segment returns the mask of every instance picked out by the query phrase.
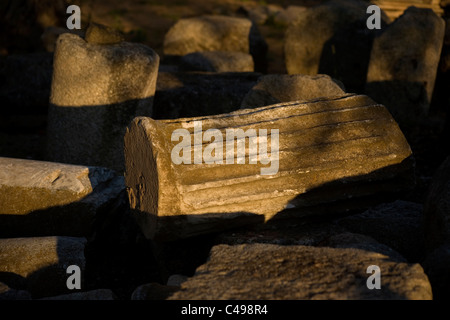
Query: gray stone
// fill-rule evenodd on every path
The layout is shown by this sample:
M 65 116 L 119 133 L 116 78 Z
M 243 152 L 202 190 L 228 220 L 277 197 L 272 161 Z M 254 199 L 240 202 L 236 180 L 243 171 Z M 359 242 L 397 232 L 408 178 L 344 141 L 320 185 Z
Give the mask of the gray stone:
M 39 300 L 97 300 L 116 300 L 116 297 L 114 293 L 109 289 L 97 289 L 95 290 L 77 292 L 61 295 L 49 297 L 42 298 Z
M 66 284 L 68 277 L 66 270 L 71 265 L 77 265 L 81 271 L 81 284 L 83 288 L 83 276 L 85 269 L 85 263 L 84 250 L 86 242 L 86 238 L 62 237 L 33 237 L 29 238 L 16 238 L 0 239 L 0 281 L 5 283 L 12 288 L 25 289 L 31 293 L 34 298 L 39 298 L 47 296 L 52 296 L 70 292 Z
M 352 232 L 358 233 L 370 236 L 379 242 L 387 245 L 400 253 L 411 262 L 421 262 L 425 257 L 425 251 L 422 212 L 422 205 L 416 203 L 398 200 L 394 202 L 379 205 L 360 214 L 354 215 L 340 219 L 338 223 Z
M 132 292 L 131 300 L 165 300 L 178 290 L 180 290 L 178 286 L 167 286 L 156 283 L 148 283 L 150 284 L 145 284 L 138 287 Z
M 284 51 L 286 67 L 288 74 L 305 74 L 309 75 L 322 74 L 327 74 L 343 83 L 349 92 L 363 92 L 366 77 L 370 54 L 371 43 L 374 32 L 367 28 L 366 21 L 368 16 L 366 12 L 368 6 L 368 2 L 357 0 L 331 0 L 298 13 L 297 18 L 288 28 L 285 35 Z M 386 19 L 382 16 L 382 27 L 384 27 Z
M 283 102 L 298 101 L 303 101 L 315 99 L 323 97 L 330 97 L 344 94 L 345 92 L 342 84 L 335 81 L 327 75 L 318 75 L 314 76 L 304 75 L 278 75 L 273 74 L 260 77 L 257 84 L 249 91 L 242 101 L 241 108 L 252 108 L 265 106 Z
M 254 72 L 254 65 L 252 56 L 249 54 L 241 52 L 221 51 L 207 51 L 205 52 L 196 52 L 188 54 L 182 57 L 180 62 L 182 70 L 193 71 L 220 72 Z
M 443 43 L 445 27 L 444 21 L 431 10 L 410 7 L 394 22 L 384 29 L 382 33 L 374 39 L 367 74 L 367 81 L 365 93 L 370 96 L 376 101 L 385 105 L 399 122 L 406 125 L 422 119 L 428 112 L 434 88 L 435 80 Z
M 450 157 L 447 158 L 438 169 L 433 177 L 424 206 L 424 213 L 425 235 L 427 250 L 430 252 L 446 242 L 450 242 Z
M 399 128 L 384 106 L 376 104 L 366 96 L 348 94 L 331 98 L 324 98 L 306 102 L 292 102 L 253 109 L 243 109 L 226 114 L 170 120 L 155 120 L 144 117 L 135 118 L 127 130 L 125 137 L 126 184 L 131 207 L 146 237 L 151 238 L 182 238 L 246 224 L 261 222 L 276 218 L 301 217 L 323 213 L 335 213 L 364 208 L 411 187 L 412 169 L 411 149 Z M 227 132 L 236 134 L 232 128 L 241 128 L 243 137 L 252 137 L 252 147 L 259 141 L 259 145 L 276 143 L 271 130 L 278 130 L 278 151 L 266 156 L 272 158 L 265 164 L 258 163 L 254 158 L 258 151 L 244 145 L 237 148 L 242 156 L 225 152 L 216 154 L 217 158 L 207 165 L 203 161 L 213 150 L 223 148 L 221 144 L 207 143 L 207 138 L 203 142 L 203 133 L 210 129 L 215 129 L 216 139 L 225 139 Z M 172 155 L 180 156 L 174 148 L 182 149 L 188 159 L 178 165 L 173 162 Z M 192 158 L 193 153 L 190 142 L 195 131 L 196 142 L 195 153 L 200 156 L 194 165 Z M 184 136 L 171 140 L 174 130 L 183 130 Z M 262 135 L 257 129 L 266 129 L 267 141 Z
M 176 274 L 170 276 L 167 281 L 167 286 L 171 286 L 180 287 L 182 283 L 186 281 L 188 278 L 187 276 L 183 275 Z
M 218 114 L 230 112 L 239 109 L 241 102 L 247 93 L 256 83 L 261 74 L 257 73 L 220 73 L 168 72 L 159 72 L 158 77 L 157 86 L 155 95 L 153 119 L 172 119 L 197 116 Z
M 97 167 L 87 167 L 40 161 L 6 158 L 0 158 L 0 219 L 0 233 L 2 237 L 41 236 L 59 235 L 78 236 L 88 236 L 92 231 L 92 225 L 97 212 L 104 206 L 114 200 L 125 187 L 123 177 L 116 176 L 115 172 L 109 169 Z
M 169 30 L 166 34 L 164 40 L 164 54 L 168 56 L 183 56 L 190 53 L 208 51 L 223 51 L 242 52 L 252 55 L 255 63 L 255 69 L 260 72 L 263 66 L 267 50 L 267 45 L 255 25 L 249 19 L 217 15 L 207 15 L 196 17 L 179 19 Z
M 66 33 L 58 38 L 54 59 L 54 69 L 50 102 L 48 126 L 48 154 L 51 161 L 109 167 L 118 170 L 123 170 L 123 135 L 128 124 L 135 116 L 151 116 L 159 61 L 158 55 L 145 45 L 122 42 L 118 44 L 100 45 L 88 43 L 77 35 Z
M 435 300 L 445 301 L 449 301 L 450 297 L 450 243 L 446 243 L 441 246 L 429 254 L 423 263 L 423 267 L 429 279 L 433 289 L 433 295 Z
M 182 284 L 181 290 L 172 295 L 168 300 L 235 300 L 294 300 L 298 299 L 317 300 L 358 300 L 375 299 L 396 300 L 400 299 L 417 300 L 432 300 L 431 286 L 420 264 L 408 264 L 379 253 L 361 249 L 297 246 L 283 246 L 264 244 L 248 244 L 233 246 L 219 245 L 212 248 L 209 259 L 206 263 L 198 268 L 195 275 Z M 381 273 L 381 290 L 369 290 L 366 284 L 369 276 L 366 269 L 372 265 L 379 266 Z

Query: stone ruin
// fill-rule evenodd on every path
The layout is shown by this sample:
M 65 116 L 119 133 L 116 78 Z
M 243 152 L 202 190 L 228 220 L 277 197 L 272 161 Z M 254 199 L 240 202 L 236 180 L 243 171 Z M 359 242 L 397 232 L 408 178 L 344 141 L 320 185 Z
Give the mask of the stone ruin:
M 445 38 L 445 24 L 434 0 L 429 7 L 411 7 L 387 6 L 382 30 L 370 32 L 365 26 L 367 2 L 332 0 L 313 7 L 282 11 L 284 20 L 294 11 L 295 20 L 289 21 L 283 41 L 287 74 L 266 74 L 267 45 L 258 27 L 255 10 L 248 18 L 210 15 L 181 19 L 166 32 L 162 57 L 146 45 L 128 42 L 113 29 L 92 22 L 83 34 L 63 33 L 57 38 L 52 55 L 8 56 L 0 62 L 1 97 L 20 113 L 2 108 L 4 129 L 34 114 L 32 99 L 42 111 L 48 102 L 45 118 L 32 116 L 46 124 L 45 148 L 28 157 L 3 149 L 0 155 L 0 300 L 52 299 L 56 300 L 261 299 L 400 299 L 425 300 L 449 297 L 447 262 L 450 258 L 449 159 L 442 164 L 436 174 L 425 178 L 417 173 L 420 163 L 410 142 L 410 131 L 432 120 L 428 119 Z M 379 291 L 367 288 L 367 267 L 373 264 L 381 268 L 382 286 Z M 81 290 L 70 290 L 66 284 L 69 265 L 79 266 L 82 276 Z M 44 80 L 13 77 L 15 69 L 42 76 Z M 273 163 L 263 162 L 262 147 L 277 168 L 268 175 L 263 174 Z M 173 161 L 174 150 L 181 151 L 182 162 Z M 387 1 L 377 1 L 382 8 Z

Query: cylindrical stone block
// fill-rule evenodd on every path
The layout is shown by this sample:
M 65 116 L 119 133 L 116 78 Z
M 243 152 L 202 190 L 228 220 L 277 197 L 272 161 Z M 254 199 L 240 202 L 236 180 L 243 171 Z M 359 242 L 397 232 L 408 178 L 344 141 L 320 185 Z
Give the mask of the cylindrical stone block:
M 202 117 L 158 121 L 144 117 L 136 118 L 130 125 L 125 136 L 126 183 L 131 206 L 144 233 L 148 238 L 161 239 L 182 238 L 244 224 L 284 217 L 301 217 L 309 214 L 339 212 L 371 205 L 377 196 L 395 193 L 410 185 L 411 150 L 398 126 L 385 107 L 362 95 L 349 94 L 304 102 L 291 102 L 251 109 L 244 109 L 227 114 Z
M 50 160 L 66 163 L 102 166 L 123 171 L 123 138 L 126 127 L 135 116 L 151 116 L 159 62 L 159 56 L 151 49 L 144 45 L 124 42 L 112 44 L 102 44 L 90 43 L 75 34 L 62 34 L 57 41 L 54 59 L 54 68 L 50 101 L 48 131 L 48 156 Z

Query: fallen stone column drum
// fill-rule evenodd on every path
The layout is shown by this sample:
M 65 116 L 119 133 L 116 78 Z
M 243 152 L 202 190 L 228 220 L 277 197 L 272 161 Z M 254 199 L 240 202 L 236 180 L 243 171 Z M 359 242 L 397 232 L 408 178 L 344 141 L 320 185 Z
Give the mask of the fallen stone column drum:
M 411 149 L 395 121 L 385 107 L 362 95 L 347 94 L 303 102 L 296 101 L 212 116 L 159 121 L 146 117 L 136 117 L 129 126 L 125 135 L 125 177 L 131 208 L 147 238 L 167 240 L 222 230 L 233 226 L 266 221 L 273 218 L 296 217 L 320 213 L 334 213 L 373 205 L 378 196 L 399 192 L 411 186 Z

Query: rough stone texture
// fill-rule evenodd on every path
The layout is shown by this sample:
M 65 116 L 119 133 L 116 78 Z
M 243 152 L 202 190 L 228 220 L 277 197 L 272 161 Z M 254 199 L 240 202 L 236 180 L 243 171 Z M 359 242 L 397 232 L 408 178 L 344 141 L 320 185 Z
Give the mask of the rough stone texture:
M 53 63 L 53 57 L 51 53 L 32 53 L 30 54 L 10 55 L 5 58 L 0 59 L 0 96 L 1 106 L 0 108 L 2 116 L 14 114 L 46 114 L 48 107 L 52 77 Z
M 298 17 L 288 28 L 285 35 L 285 43 L 284 47 L 286 68 L 289 74 L 327 74 L 336 79 L 341 80 L 349 92 L 363 92 L 369 60 L 371 43 L 374 32 L 367 29 L 366 22 L 368 16 L 366 12 L 368 4 L 364 1 L 342 0 L 332 0 L 298 13 Z M 387 20 L 383 14 L 382 19 L 384 25 Z
M 292 23 L 297 19 L 300 14 L 307 10 L 307 7 L 291 5 L 287 7 L 287 8 L 276 13 L 273 20 L 275 24 L 282 26 L 287 26 Z
M 83 29 L 77 30 L 79 29 L 74 29 L 70 30 L 66 27 L 62 27 L 48 26 L 44 31 L 41 36 L 41 40 L 44 47 L 47 52 L 55 52 L 56 42 L 59 36 L 64 33 L 70 33 L 79 35 L 80 37 L 84 37 L 85 35 L 85 31 L 87 31 Z
M 245 109 L 226 114 L 213 116 L 159 121 L 143 117 L 136 118 L 130 125 L 125 136 L 126 182 L 130 204 L 144 233 L 148 238 L 185 237 L 240 225 L 265 221 L 274 218 L 300 217 L 320 213 L 334 213 L 359 208 L 365 208 L 378 201 L 378 196 L 389 197 L 411 187 L 411 150 L 401 131 L 385 107 L 376 104 L 366 96 L 348 94 L 339 97 L 318 99 L 310 102 L 293 102 L 252 109 Z M 248 163 L 255 153 L 249 154 L 246 146 L 242 164 L 237 164 L 235 152 L 232 164 L 227 164 L 222 156 L 223 164 L 174 164 L 171 158 L 172 150 L 178 145 L 187 146 L 191 161 L 194 148 L 203 152 L 211 144 L 201 141 L 203 132 L 209 129 L 219 129 L 224 138 L 229 128 L 240 128 L 246 136 L 252 136 L 261 144 L 271 144 L 271 129 L 279 130 L 279 152 L 269 156 L 279 156 L 278 166 L 276 161 L 266 165 Z M 188 138 L 171 141 L 172 132 L 183 127 Z M 267 129 L 268 136 L 266 142 L 255 129 Z M 188 141 L 192 139 L 194 129 L 197 147 L 192 148 Z M 262 174 L 270 165 L 275 171 L 266 175 Z M 203 128 L 193 127 L 200 120 Z
M 271 19 L 277 14 L 282 11 L 284 9 L 280 6 L 272 4 L 268 4 L 270 5 L 258 5 L 251 7 L 242 7 L 242 11 L 246 12 L 247 15 L 250 20 L 257 24 L 262 25 L 266 23 L 269 19 Z
M 241 108 L 260 107 L 279 103 L 283 102 L 309 100 L 324 97 L 330 97 L 344 94 L 345 92 L 342 84 L 338 83 L 328 76 L 324 75 L 308 76 L 310 75 L 278 75 L 273 74 L 260 77 L 257 84 L 252 88 L 242 101 Z
M 113 292 L 109 289 L 98 289 L 94 290 L 81 292 L 77 292 L 61 295 L 50 297 L 46 297 L 39 300 L 116 300 L 116 297 Z
M 401 0 L 372 0 L 371 3 L 379 6 L 386 14 L 391 20 L 394 20 L 403 14 L 408 7 L 413 6 L 420 8 L 432 9 L 437 15 L 442 15 L 445 11 L 441 8 L 443 0 L 440 4 L 440 0 L 409 0 L 405 1 Z
M 0 300 L 31 300 L 31 295 L 28 291 L 22 290 L 13 289 L 11 288 L 7 285 L 1 282 L 0 283 Z
M 216 236 L 214 244 L 226 244 L 230 245 L 258 243 L 282 245 L 296 245 L 321 246 L 325 244 L 330 237 L 346 232 L 346 229 L 336 224 L 330 219 L 324 219 L 324 217 L 316 217 L 312 216 L 301 219 L 284 219 L 269 221 L 266 223 L 246 226 L 222 232 Z
M 254 65 L 252 56 L 249 54 L 241 52 L 221 51 L 207 51 L 205 52 L 196 52 L 185 55 L 181 59 L 181 67 L 183 70 L 192 71 L 221 72 L 254 72 Z
M 158 75 L 157 87 L 155 95 L 153 119 L 171 119 L 225 113 L 237 110 L 246 94 L 256 83 L 261 74 L 257 73 L 206 73 L 160 72 Z
M 422 264 L 425 271 L 429 279 L 433 289 L 433 296 L 435 300 L 445 301 L 449 301 L 450 297 L 450 243 L 446 243 L 435 250 L 427 256 L 426 260 Z
M 117 176 L 112 170 L 98 167 L 87 167 L 40 161 L 6 158 L 0 157 L 0 231 L 1 237 L 64 235 L 75 236 L 86 236 L 90 234 L 94 218 L 99 210 L 114 199 L 125 187 L 123 177 Z
M 427 250 L 430 252 L 444 243 L 450 241 L 450 156 L 441 164 L 434 176 L 425 202 L 424 209 L 425 238 L 426 240 Z
M 156 283 L 145 284 L 140 286 L 136 288 L 134 292 L 132 293 L 131 300 L 164 300 L 171 296 L 175 292 L 180 288 L 177 286 L 167 286 Z
M 297 299 L 324 300 L 404 299 L 417 300 L 427 300 L 432 299 L 431 287 L 427 277 L 420 265 L 400 262 L 382 254 L 359 249 L 298 246 L 283 246 L 263 244 L 233 246 L 221 245 L 213 247 L 208 261 L 197 269 L 195 276 L 183 283 L 181 289 L 168 299 L 173 300 L 209 299 L 226 300 L 276 300 L 293 300 Z M 369 290 L 365 284 L 369 276 L 366 272 L 369 265 L 379 265 L 381 272 L 381 290 Z
M 263 72 L 267 49 L 267 45 L 261 36 L 256 26 L 249 19 L 217 15 L 206 15 L 197 17 L 180 19 L 169 30 L 166 34 L 164 40 L 164 54 L 171 56 L 183 56 L 190 53 L 208 51 L 227 51 L 248 53 L 252 55 L 255 63 L 255 69 L 260 72 Z
M 384 29 L 382 33 L 374 39 L 367 73 L 366 94 L 370 96 L 376 101 L 385 105 L 397 120 L 404 123 L 409 123 L 420 119 L 427 115 L 432 95 L 443 42 L 445 27 L 445 22 L 430 9 L 420 9 L 411 6 L 394 22 Z
M 123 170 L 123 137 L 126 125 L 136 116 L 152 114 L 152 104 L 156 85 L 159 57 L 153 50 L 141 44 L 122 42 L 118 44 L 104 45 L 91 44 L 76 35 L 66 33 L 58 38 L 54 59 L 54 69 L 50 102 L 48 126 L 48 151 L 49 159 L 59 162 L 110 167 L 117 170 Z
M 83 276 L 85 264 L 84 249 L 87 240 L 83 238 L 65 237 L 32 237 L 30 238 L 18 238 L 0 239 L 0 281 L 15 289 L 25 289 L 31 293 L 34 298 L 38 298 L 62 294 L 70 292 L 66 285 L 68 275 L 65 270 L 71 265 L 76 265 L 80 267 L 81 271 L 81 279 L 83 288 Z
M 339 224 L 343 226 L 352 232 L 368 235 L 375 239 L 379 242 L 387 245 L 400 253 L 411 262 L 421 262 L 425 257 L 424 234 L 423 230 L 422 209 L 422 205 L 416 203 L 398 200 L 392 203 L 386 203 L 370 209 L 363 213 L 343 218 L 339 220 Z
M 91 22 L 86 30 L 85 37 L 86 42 L 93 44 L 116 44 L 124 41 L 124 36 L 120 32 L 113 28 L 99 24 Z

